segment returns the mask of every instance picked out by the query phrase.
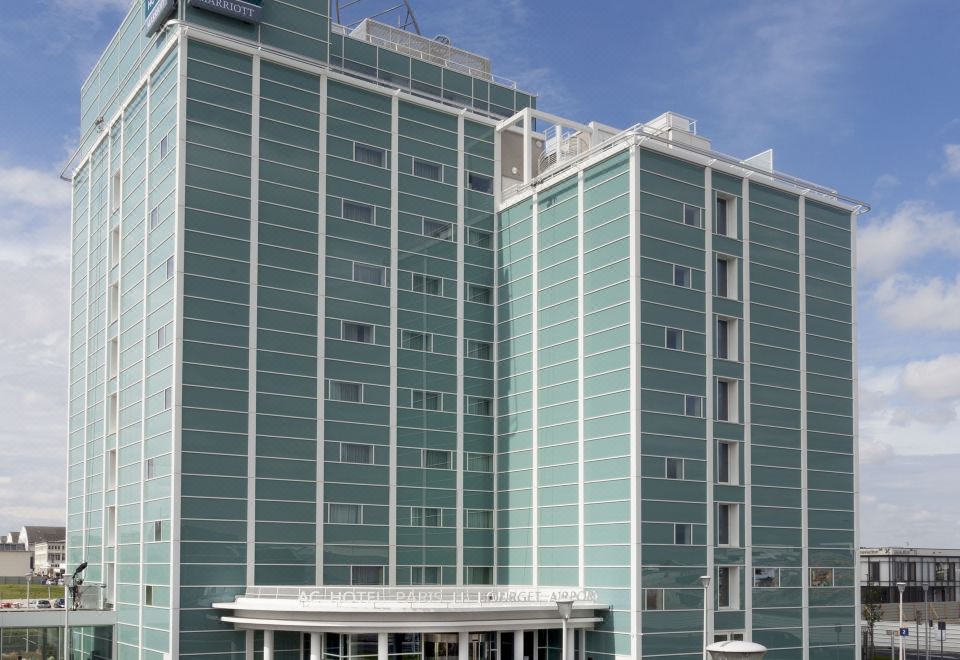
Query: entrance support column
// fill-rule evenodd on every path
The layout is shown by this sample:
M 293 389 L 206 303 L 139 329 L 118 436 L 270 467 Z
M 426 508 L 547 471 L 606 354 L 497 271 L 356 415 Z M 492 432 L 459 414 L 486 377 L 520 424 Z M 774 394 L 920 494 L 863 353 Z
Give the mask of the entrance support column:
M 322 656 L 322 643 L 323 638 L 322 633 L 311 632 L 310 635 L 310 660 L 321 660 Z
M 273 660 L 274 656 L 274 630 L 263 630 L 263 660 Z
M 579 641 L 578 660 L 586 660 L 586 629 L 582 627 L 579 631 Z
M 470 660 L 470 648 L 469 643 L 470 639 L 469 632 L 465 631 L 460 631 L 458 634 L 458 656 L 459 660 Z
M 513 642 L 514 654 L 513 660 L 524 660 L 524 630 L 518 630 L 513 632 L 514 638 Z
M 378 660 L 388 660 L 388 634 L 383 632 L 378 633 Z
M 567 657 L 562 660 L 574 660 L 575 656 L 574 646 L 575 634 L 575 629 L 568 625 L 566 631 L 567 640 L 566 641 Z

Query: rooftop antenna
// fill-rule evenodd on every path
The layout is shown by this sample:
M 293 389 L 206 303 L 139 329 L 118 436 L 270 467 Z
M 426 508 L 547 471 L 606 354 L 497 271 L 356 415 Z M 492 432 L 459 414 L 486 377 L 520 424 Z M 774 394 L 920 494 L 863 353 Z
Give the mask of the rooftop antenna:
M 396 27 L 400 29 L 414 32 L 418 35 L 422 35 L 417 21 L 409 0 L 404 0 L 388 8 L 368 14 L 364 13 L 358 20 L 349 21 L 348 13 L 355 15 L 358 10 L 354 7 L 359 4 L 364 4 L 362 0 L 336 0 L 336 10 L 335 19 L 338 24 L 343 25 L 349 29 L 353 29 L 366 18 L 379 19 L 386 23 L 384 19 L 392 15 L 396 15 Z M 371 6 L 373 3 L 364 3 Z

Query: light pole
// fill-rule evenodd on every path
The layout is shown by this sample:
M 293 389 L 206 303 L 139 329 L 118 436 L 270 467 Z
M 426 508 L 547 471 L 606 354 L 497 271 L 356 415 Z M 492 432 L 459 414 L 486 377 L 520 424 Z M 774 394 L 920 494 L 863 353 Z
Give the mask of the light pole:
M 568 650 L 567 627 L 567 623 L 572 613 L 574 601 L 572 600 L 556 601 L 562 624 L 562 660 L 568 660 Z
M 930 641 L 929 637 L 930 627 L 927 623 L 929 614 L 928 603 L 928 591 L 929 585 L 925 583 L 922 586 L 924 597 L 924 612 L 923 619 L 925 634 L 925 654 L 926 660 L 929 660 L 930 656 Z
M 30 589 L 33 575 L 32 571 L 24 575 L 27 579 L 26 605 L 26 609 L 30 609 Z M 29 653 L 29 628 L 25 628 L 25 651 Z
M 699 579 L 704 591 L 703 618 L 703 660 L 708 660 L 708 654 L 707 650 L 708 642 L 708 610 L 711 579 L 711 575 L 702 575 Z
M 30 591 L 33 574 L 29 572 L 24 575 L 27 579 L 26 606 L 28 610 L 30 607 Z
M 64 580 L 64 584 L 65 588 L 64 593 L 65 599 L 64 603 L 65 617 L 63 647 L 64 651 L 63 656 L 63 660 L 70 660 L 70 644 L 69 621 L 69 613 L 73 605 L 73 589 L 77 583 L 78 577 L 86 568 L 88 564 L 85 561 L 81 563 L 70 577 Z
M 903 627 L 903 594 L 906 586 L 906 582 L 897 582 L 896 585 L 899 591 L 899 627 L 898 634 L 900 633 Z M 902 634 L 900 634 L 899 643 L 899 660 L 905 660 L 904 638 Z

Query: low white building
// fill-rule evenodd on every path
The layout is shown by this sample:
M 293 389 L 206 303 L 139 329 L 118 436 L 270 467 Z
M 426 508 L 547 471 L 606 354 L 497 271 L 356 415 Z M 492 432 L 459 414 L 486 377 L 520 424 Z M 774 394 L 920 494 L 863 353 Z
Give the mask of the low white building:
M 860 548 L 859 567 L 863 603 L 872 600 L 881 604 L 899 603 L 898 581 L 906 583 L 903 596 L 904 603 L 924 603 L 924 587 L 927 601 L 934 604 L 944 603 L 941 607 L 933 606 L 938 612 L 942 609 L 945 615 L 951 617 L 958 612 L 956 605 L 960 597 L 960 549 L 942 549 L 899 547 L 882 547 L 878 548 Z
M 34 569 L 37 574 L 48 576 L 59 576 L 64 574 L 65 570 L 65 541 L 45 541 L 34 544 Z

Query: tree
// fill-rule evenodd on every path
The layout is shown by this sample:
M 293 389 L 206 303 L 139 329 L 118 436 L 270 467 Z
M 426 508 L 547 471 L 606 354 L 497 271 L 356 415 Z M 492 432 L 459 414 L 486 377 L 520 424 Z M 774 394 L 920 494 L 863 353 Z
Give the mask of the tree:
M 876 623 L 882 619 L 882 608 L 880 604 L 880 593 L 878 587 L 869 587 L 864 591 L 862 603 L 863 613 L 862 611 L 863 620 L 868 624 L 868 639 L 867 648 L 864 649 L 864 657 L 868 660 L 872 660 L 875 653 L 874 630 Z

